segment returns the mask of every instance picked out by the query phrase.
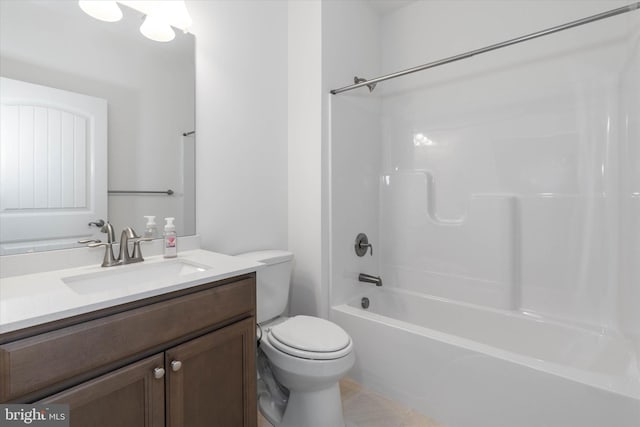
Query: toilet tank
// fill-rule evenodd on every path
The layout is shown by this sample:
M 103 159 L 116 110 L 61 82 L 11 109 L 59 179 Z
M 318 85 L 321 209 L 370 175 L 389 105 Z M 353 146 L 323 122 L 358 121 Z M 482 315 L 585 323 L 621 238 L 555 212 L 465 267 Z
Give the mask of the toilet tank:
M 293 262 L 293 253 L 281 250 L 266 250 L 240 254 L 236 256 L 267 264 L 257 272 L 256 296 L 257 302 L 257 322 L 261 323 L 283 314 L 287 306 Z

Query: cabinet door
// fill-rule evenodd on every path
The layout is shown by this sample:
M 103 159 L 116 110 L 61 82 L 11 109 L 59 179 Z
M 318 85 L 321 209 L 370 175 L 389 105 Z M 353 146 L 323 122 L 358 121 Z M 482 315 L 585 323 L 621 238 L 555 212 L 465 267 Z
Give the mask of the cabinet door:
M 169 427 L 255 427 L 257 422 L 256 401 L 255 336 L 255 318 L 251 317 L 168 350 L 165 352 L 167 372 L 167 415 Z
M 164 402 L 165 398 L 164 389 L 164 377 L 156 378 L 154 372 L 155 368 L 164 368 L 164 361 L 163 354 L 159 354 L 127 366 L 44 399 L 36 403 L 49 404 L 70 404 L 70 427 L 164 427 Z

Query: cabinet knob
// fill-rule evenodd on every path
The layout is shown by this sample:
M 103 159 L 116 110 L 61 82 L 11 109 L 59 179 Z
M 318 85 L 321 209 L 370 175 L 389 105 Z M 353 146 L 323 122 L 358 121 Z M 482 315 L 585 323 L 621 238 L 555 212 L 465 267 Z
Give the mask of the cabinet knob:
M 164 377 L 165 373 L 165 369 L 161 368 L 155 368 L 153 372 L 156 379 L 160 379 Z
M 182 366 L 182 362 L 175 360 L 171 362 L 171 367 L 174 372 L 180 370 Z

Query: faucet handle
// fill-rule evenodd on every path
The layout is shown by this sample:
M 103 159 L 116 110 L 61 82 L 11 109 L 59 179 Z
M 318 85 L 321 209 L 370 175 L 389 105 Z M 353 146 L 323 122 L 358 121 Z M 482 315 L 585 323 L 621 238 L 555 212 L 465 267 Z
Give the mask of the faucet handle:
M 80 240 L 76 243 L 82 244 L 95 243 L 101 243 L 101 240 L 97 239 L 86 239 L 82 240 Z
M 105 222 L 103 219 L 99 219 L 95 221 L 93 221 L 88 223 L 88 226 L 95 226 L 99 228 L 101 228 L 105 226 Z
M 131 258 L 138 261 L 137 262 L 145 261 L 144 260 L 141 250 L 140 245 L 141 242 L 146 242 L 151 241 L 154 239 L 147 237 L 138 237 L 133 239 L 132 239 L 134 243 L 133 253 Z
M 142 237 L 138 236 L 129 240 L 132 241 L 135 243 L 144 242 L 153 241 L 154 239 L 150 237 Z
M 356 238 L 355 243 L 355 251 L 358 257 L 363 257 L 366 253 L 369 248 L 371 256 L 373 255 L 373 246 L 369 243 L 367 235 L 364 233 L 359 233 Z

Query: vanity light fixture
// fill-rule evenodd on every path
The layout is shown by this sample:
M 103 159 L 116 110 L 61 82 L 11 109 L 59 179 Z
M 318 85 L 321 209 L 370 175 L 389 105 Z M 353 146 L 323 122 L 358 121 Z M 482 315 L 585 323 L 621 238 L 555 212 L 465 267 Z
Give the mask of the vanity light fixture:
M 123 14 L 116 1 L 104 0 L 79 0 L 78 3 L 80 8 L 89 15 L 99 20 L 109 22 L 116 22 L 122 19 Z
M 84 12 L 97 19 L 109 22 L 114 22 L 122 19 L 123 14 L 117 4 L 117 2 L 143 13 L 145 17 L 144 21 L 140 28 L 140 32 L 146 37 L 152 40 L 162 42 L 167 42 L 175 39 L 175 33 L 172 26 L 181 29 L 187 34 L 192 23 L 192 20 L 186 8 L 184 0 L 146 0 L 142 1 L 126 0 L 113 1 L 109 0 L 79 0 L 78 4 Z
M 432 146 L 436 145 L 435 141 L 432 140 L 428 138 L 428 137 L 421 133 L 418 133 L 413 135 L 413 143 L 415 147 L 428 146 Z
M 175 33 L 170 25 L 158 18 L 150 15 L 147 15 L 143 23 L 140 28 L 140 32 L 146 37 L 152 40 L 160 42 L 169 42 L 175 38 Z
M 167 42 L 171 40 L 175 37 L 174 27 L 188 33 L 192 24 L 192 20 L 186 7 L 184 0 L 145 0 L 141 1 L 129 0 L 120 0 L 119 3 L 139 11 L 146 15 L 146 17 L 140 29 L 141 33 L 150 39 L 162 42 Z

